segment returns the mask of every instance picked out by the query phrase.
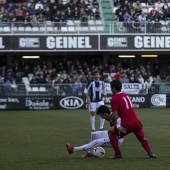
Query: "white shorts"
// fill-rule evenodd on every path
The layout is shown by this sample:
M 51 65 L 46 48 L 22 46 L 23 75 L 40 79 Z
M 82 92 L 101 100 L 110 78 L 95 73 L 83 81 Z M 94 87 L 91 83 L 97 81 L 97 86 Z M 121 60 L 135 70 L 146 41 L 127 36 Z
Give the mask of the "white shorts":
M 102 131 L 91 132 L 91 140 L 94 141 L 94 140 L 103 138 L 104 140 L 104 142 L 102 146 L 105 147 L 111 147 L 112 146 L 110 142 L 109 136 L 108 135 L 108 131 L 106 130 Z M 119 146 L 123 143 L 124 138 L 118 138 L 118 142 Z
M 97 108 L 102 105 L 104 105 L 104 101 L 99 101 L 101 102 L 90 102 L 89 107 L 89 111 L 92 112 L 96 112 Z

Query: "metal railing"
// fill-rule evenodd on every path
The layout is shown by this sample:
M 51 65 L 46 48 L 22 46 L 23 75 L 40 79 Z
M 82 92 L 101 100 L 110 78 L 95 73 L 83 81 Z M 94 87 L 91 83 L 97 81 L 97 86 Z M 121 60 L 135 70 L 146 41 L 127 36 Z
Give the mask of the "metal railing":
M 54 33 L 57 34 L 66 33 L 71 34 L 69 33 L 76 34 L 82 33 L 95 34 L 106 34 L 104 33 L 111 34 L 116 34 L 120 33 L 131 34 L 141 34 L 139 33 L 146 34 L 154 34 L 160 33 L 158 34 L 170 33 L 170 22 L 166 21 L 160 22 L 132 22 L 134 21 L 128 22 L 116 22 L 115 24 L 113 20 L 113 22 L 105 23 L 101 20 L 100 24 L 97 20 L 90 20 L 87 22 L 76 21 L 68 22 L 50 22 L 50 25 L 48 22 L 38 23 L 23 23 L 21 22 L 17 23 L 11 22 L 1 22 L 0 25 L 0 34 L 50 34 Z
M 84 95 L 84 89 L 86 85 L 87 84 L 15 84 L 9 85 L 1 84 L 0 87 L 0 96 L 16 96 L 35 95 L 42 95 L 53 96 L 51 95 L 58 96 L 62 96 L 77 95 L 81 96 Z M 149 88 L 145 89 L 144 93 L 135 93 L 138 94 L 144 94 L 142 95 L 151 94 L 170 94 L 170 84 L 168 85 L 167 85 L 164 83 L 160 83 L 159 85 L 157 84 L 152 84 Z M 111 92 L 109 88 L 107 90 L 108 94 L 111 94 Z

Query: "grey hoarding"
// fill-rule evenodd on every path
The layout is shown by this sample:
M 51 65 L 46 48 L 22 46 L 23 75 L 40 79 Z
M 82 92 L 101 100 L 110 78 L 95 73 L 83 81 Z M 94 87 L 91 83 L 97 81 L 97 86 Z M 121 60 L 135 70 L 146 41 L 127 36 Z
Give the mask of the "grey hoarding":
M 38 51 L 38 50 L 45 51 L 43 50 L 49 51 L 53 51 L 51 52 L 58 51 L 83 51 L 90 50 L 94 51 L 99 49 L 98 44 L 98 36 L 96 35 L 63 35 L 51 36 L 53 35 L 45 36 L 41 36 L 37 35 L 39 36 L 14 36 L 12 40 L 12 48 L 15 50 L 22 50 L 20 51 L 27 50 L 31 50 Z
M 18 51 L 23 52 L 28 51 L 26 52 L 37 51 L 47 51 L 52 52 L 59 51 L 63 52 L 72 51 L 128 51 L 165 51 L 170 51 L 170 35 L 128 35 L 124 34 L 118 35 L 86 35 L 88 34 L 82 35 L 77 35 L 72 34 L 72 35 L 65 34 L 66 35 L 11 35 L 5 35 L 7 36 L 1 35 L 0 38 L 0 52 L 3 51 L 13 52 Z

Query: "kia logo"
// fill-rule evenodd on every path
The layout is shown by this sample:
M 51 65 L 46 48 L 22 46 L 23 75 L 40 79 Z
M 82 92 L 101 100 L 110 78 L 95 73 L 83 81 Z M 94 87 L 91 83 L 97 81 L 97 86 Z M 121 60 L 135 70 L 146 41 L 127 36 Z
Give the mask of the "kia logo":
M 82 107 L 84 103 L 82 99 L 78 97 L 72 96 L 68 96 L 70 97 L 66 97 L 60 100 L 60 104 L 63 108 L 70 109 L 76 109 L 81 107 L 81 105 Z

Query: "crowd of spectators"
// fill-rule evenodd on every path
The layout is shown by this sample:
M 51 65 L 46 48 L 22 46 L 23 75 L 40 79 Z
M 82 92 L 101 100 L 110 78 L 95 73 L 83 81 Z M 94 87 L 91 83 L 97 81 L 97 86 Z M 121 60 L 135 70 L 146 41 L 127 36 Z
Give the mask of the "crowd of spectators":
M 51 21 L 60 23 L 64 23 L 68 20 L 81 20 L 82 22 L 86 22 L 90 19 L 96 20 L 94 19 L 100 19 L 99 5 L 97 1 L 95 0 L 91 1 L 85 0 L 69 0 L 65 3 L 64 4 L 62 0 L 26 0 L 28 1 L 20 0 L 1 0 L 0 3 L 0 23 L 5 23 L 9 22 L 16 23 L 24 23 L 26 27 L 27 26 L 34 26 L 34 25 L 43 23 L 46 21 Z
M 117 62 L 113 60 L 108 61 L 108 63 L 102 64 L 98 63 L 98 60 L 94 59 L 89 60 L 89 63 L 78 60 L 65 60 L 67 59 L 44 62 L 46 61 L 36 64 L 31 60 L 28 62 L 24 61 L 20 62 L 15 61 L 15 62 L 8 63 L 5 65 L 0 66 L 0 83 L 1 87 L 4 85 L 6 92 L 10 94 L 12 89 L 9 88 L 10 84 L 16 84 L 18 85 L 23 84 L 23 77 L 28 77 L 30 86 L 41 85 L 46 85 L 50 93 L 56 93 L 62 86 L 62 94 L 66 89 L 68 92 L 68 84 L 72 85 L 71 86 L 70 92 L 77 94 L 82 94 L 84 86 L 91 80 L 93 79 L 93 71 L 99 70 L 101 74 L 101 79 L 108 83 L 112 80 L 115 74 L 119 74 L 121 78 L 122 83 L 144 83 L 148 85 L 146 86 L 150 89 L 153 84 L 157 85 L 155 89 L 156 92 L 159 93 L 159 87 L 161 79 L 166 80 L 167 87 L 167 91 L 169 94 L 170 78 L 170 63 L 166 71 L 164 70 L 165 75 L 161 76 L 161 70 L 162 68 L 158 59 L 153 63 L 148 62 L 147 64 L 144 64 L 139 60 L 130 59 L 130 60 L 125 59 L 121 62 Z
M 126 1 L 120 1 L 119 6 L 116 2 L 117 9 L 115 12 L 116 18 L 118 22 L 118 27 L 120 30 L 124 28 L 126 28 L 126 29 L 128 33 L 132 33 L 134 32 L 136 33 L 145 32 L 145 26 L 146 28 L 146 32 L 149 33 L 157 33 L 161 32 L 161 27 L 163 26 L 160 21 L 165 21 L 170 18 L 170 7 L 168 4 L 169 1 L 163 1 L 159 0 L 151 1 L 142 1 L 142 2 L 147 4 L 146 8 L 144 7 L 142 7 L 141 2 L 140 0 L 133 1 L 129 0 L 124 0 Z M 148 10 L 149 6 L 151 8 L 149 12 Z M 143 10 L 146 9 L 146 11 Z

